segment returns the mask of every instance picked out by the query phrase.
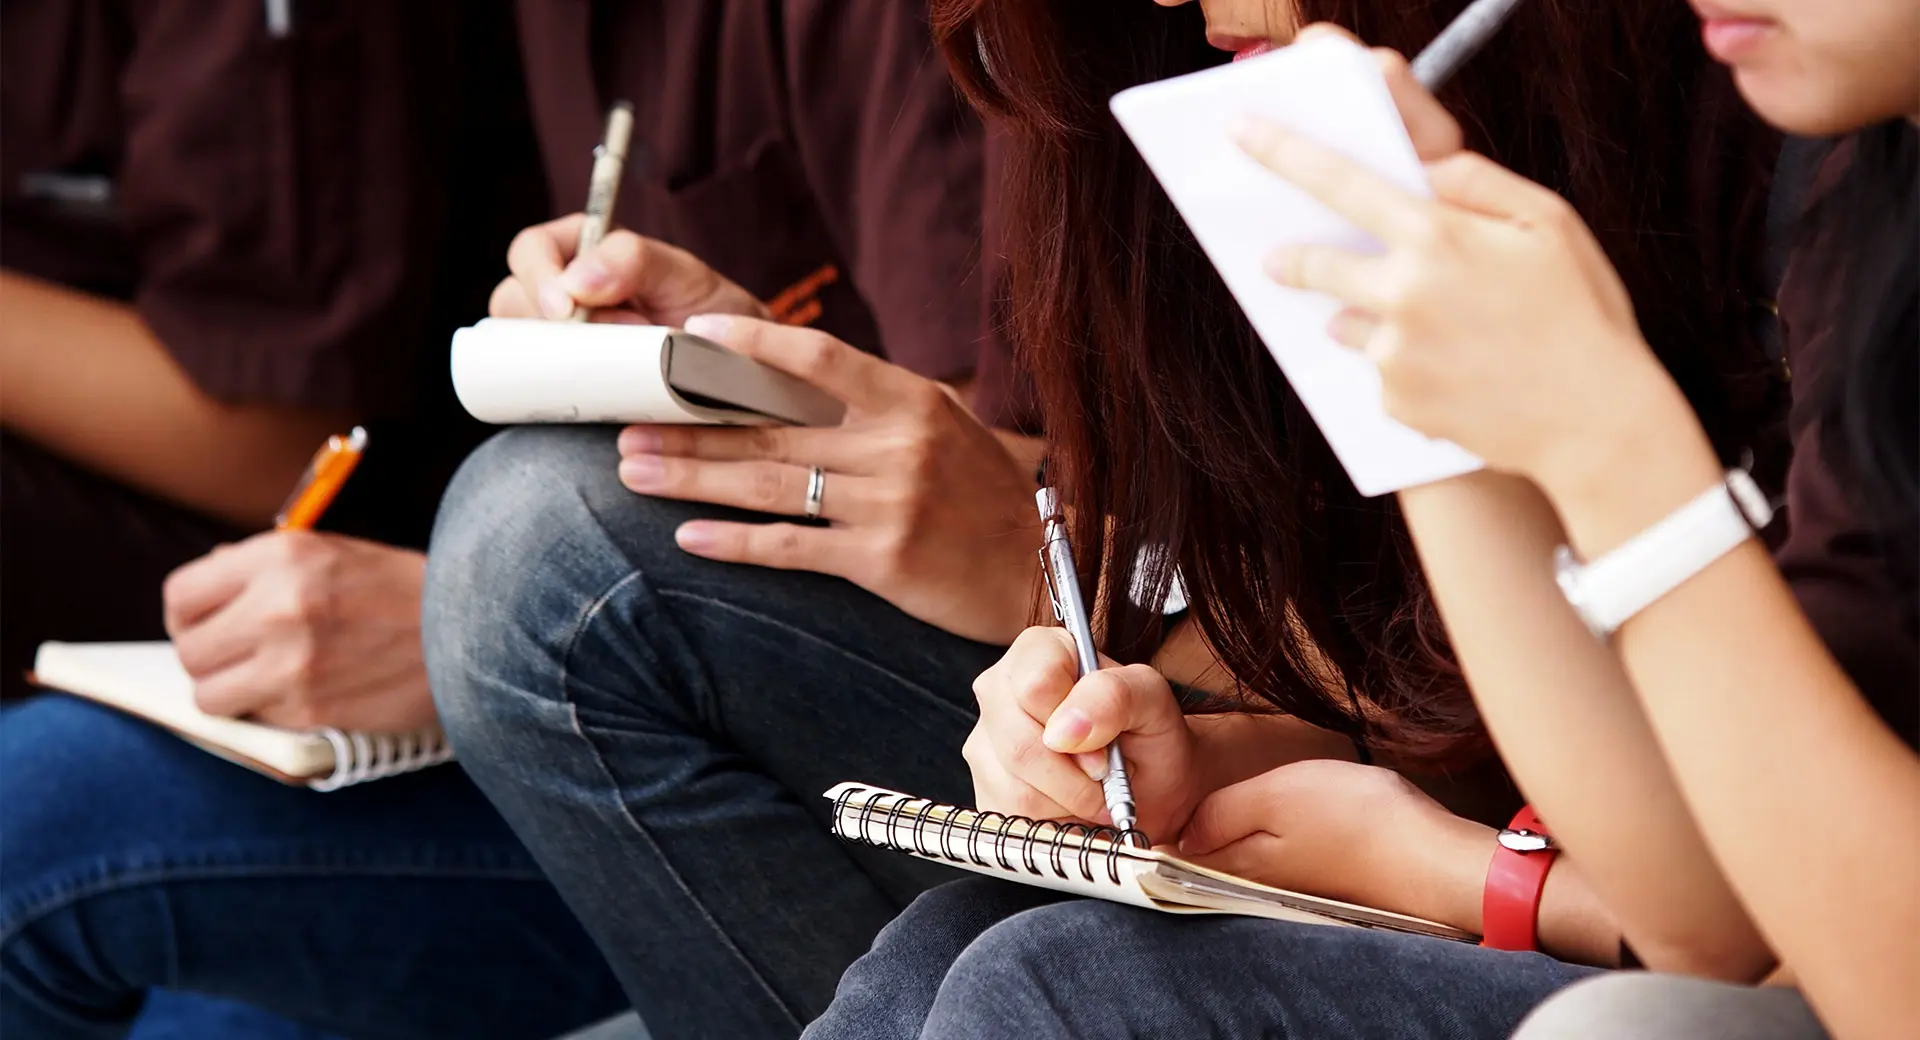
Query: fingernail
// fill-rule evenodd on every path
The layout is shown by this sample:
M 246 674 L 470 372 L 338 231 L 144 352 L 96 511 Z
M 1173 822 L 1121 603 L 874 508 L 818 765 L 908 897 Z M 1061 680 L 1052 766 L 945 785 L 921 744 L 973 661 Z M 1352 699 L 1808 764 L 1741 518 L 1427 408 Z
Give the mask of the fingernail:
M 1091 720 L 1078 709 L 1067 708 L 1056 712 L 1049 720 L 1043 734 L 1043 743 L 1051 750 L 1063 753 L 1081 744 L 1092 730 Z
M 637 454 L 622 459 L 618 471 L 621 482 L 630 489 L 638 491 L 648 491 L 656 489 L 663 483 L 665 472 L 664 461 L 655 455 Z
M 690 522 L 679 527 L 675 532 L 676 543 L 682 550 L 697 554 L 711 550 L 716 545 L 710 528 L 698 522 Z
M 538 301 L 539 307 L 543 316 L 550 320 L 564 320 L 572 315 L 576 302 L 556 278 L 541 288 Z
M 1108 773 L 1107 757 L 1104 753 L 1092 752 L 1083 752 L 1074 756 L 1077 763 L 1085 774 L 1092 780 L 1097 782 L 1104 781 Z
M 732 324 L 730 317 L 724 315 L 705 314 L 689 317 L 682 327 L 689 333 L 716 342 L 725 343 Z
M 629 426 L 620 433 L 617 443 L 619 453 L 623 456 L 659 455 L 663 446 L 662 438 L 658 430 L 641 426 Z

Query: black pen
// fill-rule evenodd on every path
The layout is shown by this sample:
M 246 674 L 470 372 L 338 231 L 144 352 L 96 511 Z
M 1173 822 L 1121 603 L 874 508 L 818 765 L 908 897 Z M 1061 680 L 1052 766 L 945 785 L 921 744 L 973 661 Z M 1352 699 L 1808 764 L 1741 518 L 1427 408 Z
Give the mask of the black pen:
M 1517 7 L 1522 0 L 1476 0 L 1449 24 L 1411 63 L 1411 72 L 1415 79 L 1430 91 L 1436 91 L 1443 85 L 1494 36 Z
M 1057 495 L 1050 486 L 1037 491 L 1036 501 L 1043 526 L 1043 546 L 1040 552 L 1054 613 L 1072 637 L 1076 651 L 1079 675 L 1083 677 L 1099 670 L 1100 664 L 1063 516 L 1058 507 Z M 1136 828 L 1136 808 L 1118 741 L 1106 747 L 1107 769 L 1102 786 L 1112 824 L 1127 844 L 1146 848 L 1147 840 Z

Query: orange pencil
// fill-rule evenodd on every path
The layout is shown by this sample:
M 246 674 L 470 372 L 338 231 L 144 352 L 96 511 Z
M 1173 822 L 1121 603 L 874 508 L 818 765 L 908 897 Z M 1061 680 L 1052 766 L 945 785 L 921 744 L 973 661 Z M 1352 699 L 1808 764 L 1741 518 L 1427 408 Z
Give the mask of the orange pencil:
M 359 462 L 369 440 L 365 429 L 356 425 L 347 436 L 332 435 L 317 452 L 276 518 L 275 527 L 279 530 L 310 530 L 330 506 Z

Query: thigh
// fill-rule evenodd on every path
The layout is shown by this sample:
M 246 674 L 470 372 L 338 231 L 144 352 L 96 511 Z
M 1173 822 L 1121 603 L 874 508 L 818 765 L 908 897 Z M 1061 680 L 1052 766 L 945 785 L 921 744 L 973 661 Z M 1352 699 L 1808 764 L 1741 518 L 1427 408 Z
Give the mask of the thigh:
M 609 1013 L 620 1005 L 612 975 L 523 848 L 458 768 L 446 767 L 327 794 L 282 785 L 203 753 L 156 728 L 78 699 L 48 693 L 0 712 L 0 837 L 9 858 L 0 896 L 0 939 L 8 987 L 30 991 L 44 1007 L 75 1017 L 129 1015 L 149 988 L 184 990 L 238 1001 L 342 1035 L 373 1038 L 463 1035 L 546 1036 Z
M 0 691 L 11 697 L 25 692 L 21 677 L 29 667 L 35 645 L 44 640 L 118 640 L 162 638 L 161 581 L 174 568 L 209 551 L 215 544 L 241 536 L 234 528 L 148 497 L 58 458 L 17 437 L 0 433 L 0 613 L 7 621 L 0 629 Z
M 1720 1040 L 1824 1040 L 1828 1035 L 1797 990 L 1742 986 L 1683 977 L 1635 972 L 1620 972 L 1584 981 L 1552 997 L 1530 1016 L 1512 1040 L 1687 1040 L 1710 1036 Z
M 995 1038 L 1067 1036 L 1186 1038 L 1255 1036 L 1323 1040 L 1504 1040 L 1526 1013 L 1555 991 L 1593 972 L 1536 954 L 1518 954 L 1397 933 L 1236 917 L 1184 917 L 1082 899 L 1025 911 L 989 929 L 964 952 L 944 978 L 921 1035 L 926 1038 Z

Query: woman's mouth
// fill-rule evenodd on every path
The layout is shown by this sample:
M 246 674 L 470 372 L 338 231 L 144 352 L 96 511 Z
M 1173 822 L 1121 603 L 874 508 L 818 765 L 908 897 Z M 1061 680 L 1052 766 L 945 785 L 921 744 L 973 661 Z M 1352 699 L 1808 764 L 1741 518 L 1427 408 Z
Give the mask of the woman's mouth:
M 1236 62 L 1261 55 L 1276 49 L 1272 41 L 1267 39 L 1209 34 L 1208 43 L 1217 49 L 1232 53 Z

